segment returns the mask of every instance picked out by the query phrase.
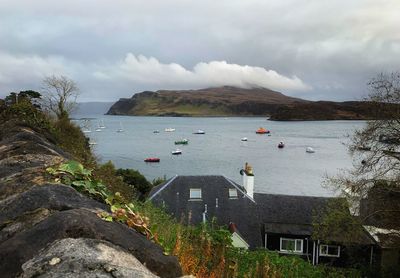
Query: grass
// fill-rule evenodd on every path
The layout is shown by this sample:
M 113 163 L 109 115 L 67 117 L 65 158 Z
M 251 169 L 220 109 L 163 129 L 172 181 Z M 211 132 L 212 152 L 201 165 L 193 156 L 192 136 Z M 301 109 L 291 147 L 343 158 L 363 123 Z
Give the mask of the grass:
M 170 101 L 166 101 L 161 98 L 153 97 L 149 97 L 147 98 L 141 99 L 132 112 L 136 115 L 156 115 L 175 114 L 179 114 L 187 116 L 229 116 L 234 115 L 226 108 L 221 105 L 217 105 L 213 107 L 208 104 L 190 104 Z

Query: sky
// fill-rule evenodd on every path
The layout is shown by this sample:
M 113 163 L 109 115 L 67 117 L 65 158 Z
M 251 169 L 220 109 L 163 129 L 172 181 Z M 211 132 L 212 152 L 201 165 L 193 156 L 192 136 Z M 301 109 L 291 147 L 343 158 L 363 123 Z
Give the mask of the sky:
M 186 0 L 139 1 L 131 0 L 73 0 L 65 1 L 43 0 L 0 0 L 0 98 L 11 92 L 29 89 L 41 91 L 42 81 L 46 76 L 63 75 L 75 81 L 80 89 L 79 101 L 113 101 L 144 90 L 175 89 L 195 89 L 227 85 L 249 88 L 254 87 L 265 87 L 293 96 L 313 100 L 361 100 L 368 92 L 367 82 L 379 73 L 400 71 L 400 0 L 394 0 L 217 0 L 190 1 Z

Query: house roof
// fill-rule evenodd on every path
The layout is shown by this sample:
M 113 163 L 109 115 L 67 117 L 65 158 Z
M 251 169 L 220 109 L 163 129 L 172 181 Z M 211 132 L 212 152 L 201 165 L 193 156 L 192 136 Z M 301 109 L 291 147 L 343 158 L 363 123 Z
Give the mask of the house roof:
M 336 197 L 324 197 L 302 196 L 289 195 L 271 194 L 266 194 L 256 193 L 254 198 L 257 203 L 258 212 L 260 216 L 260 219 L 264 225 L 264 231 L 268 233 L 272 233 L 298 235 L 305 235 L 312 236 L 314 228 L 312 223 L 319 220 L 317 219 L 322 216 L 331 202 L 339 199 Z M 355 244 L 366 244 L 364 245 L 374 244 L 374 241 L 364 232 L 355 237 L 353 236 L 333 233 L 330 237 L 321 240 Z
M 314 216 L 322 210 L 324 210 L 328 204 L 334 198 L 324 197 L 301 196 L 257 193 L 253 195 L 257 205 L 261 220 L 264 223 L 299 224 L 305 224 L 312 225 Z
M 400 232 L 399 230 L 391 229 L 386 229 L 373 226 L 365 225 L 363 226 L 367 232 L 368 232 L 379 245 L 382 248 L 399 248 L 400 236 Z
M 267 233 L 278 233 L 282 234 L 301 235 L 311 235 L 313 229 L 312 225 L 304 224 L 298 224 L 278 223 L 264 223 L 264 231 Z
M 245 192 L 243 187 L 223 176 L 175 176 L 164 183 L 152 189 L 148 198 L 155 203 L 164 206 L 169 213 L 189 224 L 197 224 L 203 222 L 203 212 L 207 211 L 207 220 L 211 221 L 211 217 L 216 217 L 218 224 L 228 227 L 231 222 L 235 224 L 235 232 L 241 235 L 252 248 L 262 246 L 262 232 L 273 233 L 311 236 L 313 231 L 313 220 L 326 209 L 330 201 L 336 199 L 331 197 L 318 197 L 255 193 L 254 198 L 250 198 Z M 190 188 L 202 189 L 201 200 L 190 199 Z M 229 191 L 235 187 L 238 191 L 238 199 L 229 198 Z M 371 244 L 371 240 L 367 237 L 362 243 Z M 337 239 L 335 241 L 341 242 Z
M 207 204 L 207 220 L 211 221 L 211 217 L 216 217 L 218 224 L 228 227 L 230 222 L 235 223 L 237 230 L 243 237 L 249 245 L 254 247 L 262 245 L 260 223 L 257 216 L 256 205 L 253 199 L 248 196 L 244 191 L 243 187 L 223 176 L 177 176 L 156 187 L 150 192 L 149 199 L 157 204 L 164 205 L 167 211 L 187 223 L 194 224 L 202 223 L 204 210 Z M 190 200 L 190 188 L 202 189 L 202 196 L 201 200 Z M 229 189 L 238 189 L 238 198 L 229 198 Z

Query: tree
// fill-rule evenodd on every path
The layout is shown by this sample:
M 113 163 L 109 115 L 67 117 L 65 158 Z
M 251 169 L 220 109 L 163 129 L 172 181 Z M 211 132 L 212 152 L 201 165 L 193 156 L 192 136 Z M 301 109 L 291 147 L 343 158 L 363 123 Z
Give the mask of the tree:
M 17 103 L 17 99 L 18 97 L 16 93 L 15 92 L 11 92 L 8 96 L 5 97 L 5 102 L 9 105 L 11 105 Z
M 139 171 L 131 169 L 117 169 L 116 173 L 117 175 L 122 177 L 124 182 L 128 184 L 133 187 L 139 198 L 140 199 L 144 199 L 146 195 L 151 191 L 152 185 Z
M 368 84 L 370 92 L 366 100 L 371 104 L 370 109 L 376 114 L 376 120 L 368 121 L 365 127 L 355 132 L 351 139 L 349 149 L 354 161 L 354 168 L 328 180 L 328 185 L 340 190 L 347 199 L 353 212 L 358 218 L 361 224 L 372 225 L 382 228 L 400 230 L 400 72 L 393 73 L 381 73 L 371 80 Z
M 68 119 L 69 115 L 73 110 L 76 105 L 76 99 L 79 94 L 79 90 L 77 84 L 72 80 L 67 77 L 63 76 L 53 76 L 46 77 L 43 81 L 43 92 L 45 101 L 45 105 L 48 110 L 56 115 L 59 120 L 64 119 Z

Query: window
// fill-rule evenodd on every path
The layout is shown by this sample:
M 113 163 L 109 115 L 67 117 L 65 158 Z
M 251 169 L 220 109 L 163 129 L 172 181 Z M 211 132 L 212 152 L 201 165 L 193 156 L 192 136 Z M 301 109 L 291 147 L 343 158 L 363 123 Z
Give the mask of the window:
M 237 199 L 238 197 L 237 189 L 233 188 L 234 189 L 230 188 L 229 191 L 229 198 L 232 199 Z
M 303 253 L 303 240 L 301 239 L 295 239 L 285 238 L 281 238 L 280 241 L 280 251 L 287 252 Z
M 202 198 L 202 194 L 201 189 L 195 188 L 191 188 L 190 191 L 190 199 L 200 199 Z
M 340 255 L 340 246 L 334 245 L 320 245 L 320 256 L 337 257 L 341 256 Z

